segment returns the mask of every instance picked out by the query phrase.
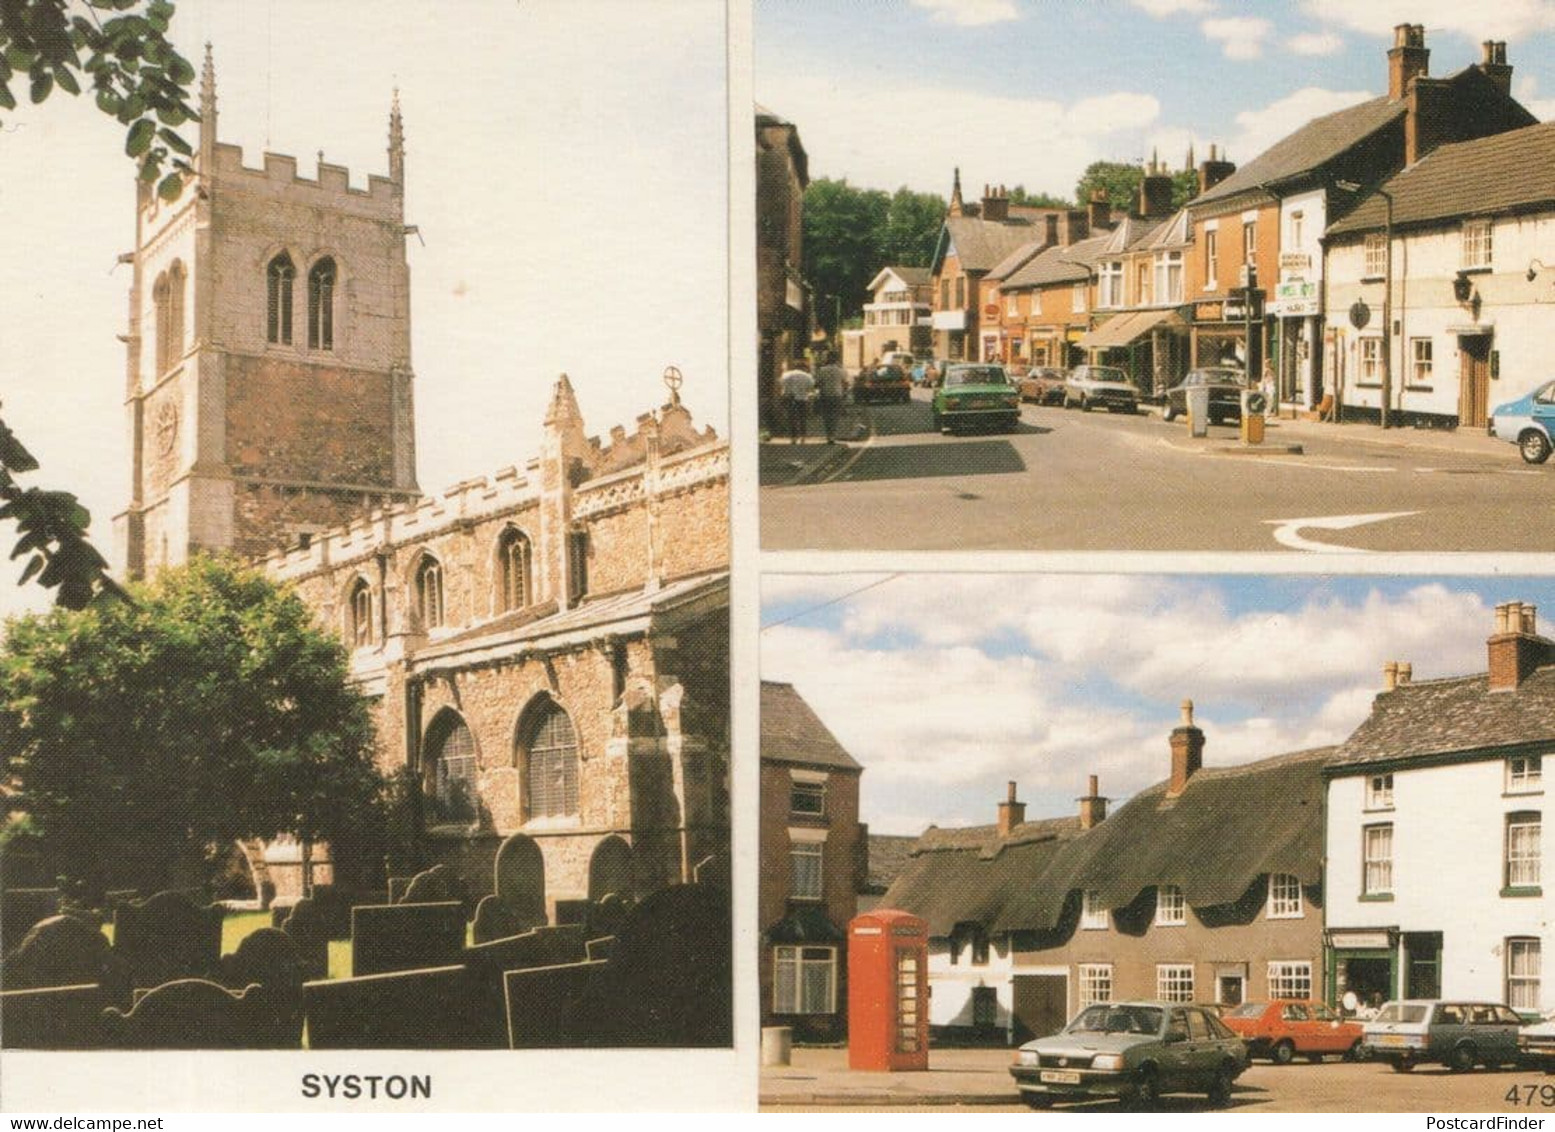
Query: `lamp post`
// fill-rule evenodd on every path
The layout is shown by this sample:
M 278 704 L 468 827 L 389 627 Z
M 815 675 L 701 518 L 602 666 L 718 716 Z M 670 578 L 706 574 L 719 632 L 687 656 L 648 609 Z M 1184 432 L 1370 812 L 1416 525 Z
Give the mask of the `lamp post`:
M 1393 330 L 1391 316 L 1393 196 L 1379 185 L 1370 190 L 1383 198 L 1385 206 L 1384 233 L 1385 250 L 1384 265 L 1384 292 L 1382 301 L 1383 347 L 1381 359 L 1382 373 L 1380 424 L 1383 429 L 1389 429 L 1392 397 L 1392 367 L 1391 362 Z M 1358 183 L 1343 180 L 1335 182 L 1337 188 L 1352 193 L 1359 193 L 1362 187 Z

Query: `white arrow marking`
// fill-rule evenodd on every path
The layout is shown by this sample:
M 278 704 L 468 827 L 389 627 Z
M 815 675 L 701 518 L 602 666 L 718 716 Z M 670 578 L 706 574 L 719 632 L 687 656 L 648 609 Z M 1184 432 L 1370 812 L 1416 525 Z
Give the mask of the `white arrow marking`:
M 1276 527 L 1273 536 L 1280 544 L 1292 549 L 1332 553 L 1367 553 L 1365 549 L 1333 545 L 1304 539 L 1298 532 L 1303 528 L 1309 527 L 1327 530 L 1343 530 L 1390 519 L 1413 515 L 1419 512 L 1397 512 L 1268 520 L 1263 521 Z

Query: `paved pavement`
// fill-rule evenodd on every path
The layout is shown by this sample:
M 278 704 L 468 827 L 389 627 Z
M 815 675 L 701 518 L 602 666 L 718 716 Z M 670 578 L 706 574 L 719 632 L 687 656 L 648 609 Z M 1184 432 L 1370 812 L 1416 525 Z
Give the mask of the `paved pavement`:
M 1327 1061 L 1319 1065 L 1301 1063 L 1280 1067 L 1258 1061 L 1238 1079 L 1229 1108 L 1245 1112 L 1515 1112 L 1546 1117 L 1555 1106 L 1554 1078 L 1528 1071 L 1453 1073 L 1427 1066 L 1402 1075 L 1381 1064 Z M 983 1111 L 1024 1111 L 1007 1071 L 1012 1054 L 1006 1049 L 937 1049 L 930 1052 L 930 1071 L 911 1073 L 867 1073 L 848 1071 L 846 1049 L 796 1048 L 791 1067 L 763 1067 L 760 1080 L 760 1105 L 769 1109 L 948 1109 L 974 1107 Z M 1192 1112 L 1212 1110 L 1205 1097 L 1182 1094 L 1163 1099 L 1163 1111 Z M 1053 1112 L 1116 1112 L 1119 1106 L 1111 1101 L 1057 1106 Z M 1507 1098 L 1515 1088 L 1516 1102 Z
M 763 444 L 762 537 L 764 550 L 1313 551 L 1348 553 L 1368 551 L 1549 551 L 1555 544 L 1540 516 L 1548 510 L 1555 465 L 1527 467 L 1513 446 L 1471 430 L 1394 429 L 1290 420 L 1269 421 L 1266 445 L 1250 460 L 1234 426 L 1213 426 L 1208 439 L 1193 439 L 1182 422 L 1165 423 L 1156 414 L 1114 415 L 1026 405 L 1015 432 L 946 436 L 933 429 L 927 400 L 920 392 L 910 405 L 869 406 L 867 437 L 811 454 L 807 445 Z

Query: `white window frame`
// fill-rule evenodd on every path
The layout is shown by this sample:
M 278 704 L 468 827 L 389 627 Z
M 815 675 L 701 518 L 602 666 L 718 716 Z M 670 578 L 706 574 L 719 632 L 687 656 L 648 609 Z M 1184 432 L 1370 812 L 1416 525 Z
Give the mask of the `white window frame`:
M 1362 278 L 1383 278 L 1386 273 L 1386 257 L 1387 249 L 1386 234 L 1379 232 L 1370 232 L 1364 236 Z
M 1535 888 L 1541 886 L 1542 866 L 1542 813 L 1537 811 L 1520 811 L 1506 815 L 1504 884 L 1508 888 Z
M 1098 309 L 1114 309 L 1124 305 L 1123 292 L 1124 275 L 1122 261 L 1106 261 L 1097 265 L 1098 294 L 1097 305 Z
M 1466 220 L 1463 224 L 1461 239 L 1461 267 L 1466 270 L 1488 268 L 1493 265 L 1493 226 L 1489 219 Z
M 1366 787 L 1366 810 L 1392 810 L 1394 806 L 1394 787 L 1392 771 L 1368 776 Z
M 1155 926 L 1185 926 L 1187 921 L 1186 914 L 1186 901 L 1181 887 L 1174 885 L 1163 885 L 1157 887 L 1156 904 L 1154 922 Z
M 1542 953 L 1541 940 L 1536 937 L 1508 937 L 1504 942 L 1505 967 L 1504 978 L 1504 1001 L 1515 1010 L 1542 1010 Z
M 1100 906 L 1098 893 L 1094 890 L 1085 890 L 1082 897 L 1081 930 L 1106 930 L 1110 925 L 1109 910 Z
M 1180 304 L 1183 300 L 1183 253 L 1179 250 L 1159 252 L 1155 258 L 1154 304 Z
M 790 899 L 817 903 L 825 898 L 824 843 L 806 840 L 800 841 L 790 841 L 790 862 L 791 876 Z M 801 858 L 814 861 L 814 884 L 801 885 Z
M 1111 964 L 1088 963 L 1077 965 L 1078 1008 L 1082 1009 L 1093 1004 L 1113 1001 L 1113 968 Z
M 1291 249 L 1299 253 L 1304 245 L 1304 211 L 1293 211 L 1290 216 Z
M 1268 993 L 1270 998 L 1278 998 L 1307 1000 L 1312 998 L 1312 974 L 1313 964 L 1309 961 L 1269 961 L 1267 969 Z
M 1244 265 L 1256 265 L 1257 251 L 1257 219 L 1244 221 L 1243 227 Z
M 1204 232 L 1205 238 L 1204 248 L 1205 252 L 1205 290 L 1210 291 L 1218 289 L 1218 228 L 1207 225 Z
M 1417 385 L 1427 385 L 1431 383 L 1434 367 L 1434 357 L 1433 340 L 1428 337 L 1411 338 L 1411 383 Z
M 835 1014 L 837 1007 L 837 947 L 802 945 L 775 945 L 774 950 L 773 1008 L 774 1014 L 791 1015 L 812 1015 Z M 824 964 L 828 970 L 823 1003 L 808 1002 L 806 992 L 807 983 L 804 977 L 806 968 L 818 967 Z M 784 972 L 785 967 L 791 970 L 785 987 Z M 785 988 L 789 992 L 786 1001 L 783 995 Z
M 1507 793 L 1542 793 L 1542 756 L 1538 755 L 1509 756 L 1506 761 L 1506 782 L 1505 789 Z
M 1394 854 L 1393 836 L 1394 828 L 1392 823 L 1380 823 L 1365 826 L 1362 830 L 1362 893 L 1369 896 L 1392 895 L 1395 881 L 1393 874 Z M 1373 834 L 1382 835 L 1385 831 L 1386 855 L 1374 855 L 1374 849 L 1379 847 L 1374 840 Z
M 1192 1003 L 1195 999 L 1195 972 L 1194 965 L 1190 963 L 1161 963 L 1156 966 L 1157 979 L 1156 998 L 1160 1001 L 1174 1003 Z
M 1005 311 L 1006 317 L 1013 318 L 1018 317 L 1018 298 L 1016 293 L 1012 292 L 1006 295 Z
M 1381 378 L 1382 340 L 1378 335 L 1362 336 L 1358 341 L 1358 380 L 1374 384 L 1380 384 Z
M 1084 313 L 1087 309 L 1087 300 L 1088 282 L 1077 282 L 1072 285 L 1071 309 L 1072 313 Z
M 1304 918 L 1304 899 L 1299 879 L 1291 874 L 1273 873 L 1268 876 L 1268 895 L 1266 907 L 1266 919 L 1291 919 Z
M 801 771 L 790 771 L 789 816 L 809 819 L 824 818 L 826 814 L 827 788 L 827 775 Z M 819 808 L 815 810 L 798 809 L 794 805 L 795 796 L 801 793 L 811 794 L 819 798 Z

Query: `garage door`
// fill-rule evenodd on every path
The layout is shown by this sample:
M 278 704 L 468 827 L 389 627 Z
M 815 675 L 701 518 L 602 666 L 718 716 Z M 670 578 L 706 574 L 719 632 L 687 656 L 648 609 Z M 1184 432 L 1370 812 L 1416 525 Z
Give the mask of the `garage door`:
M 1063 975 L 1016 975 L 1013 979 L 1013 1005 L 1016 1044 L 1055 1033 L 1067 1023 L 1067 978 Z

